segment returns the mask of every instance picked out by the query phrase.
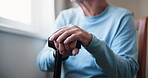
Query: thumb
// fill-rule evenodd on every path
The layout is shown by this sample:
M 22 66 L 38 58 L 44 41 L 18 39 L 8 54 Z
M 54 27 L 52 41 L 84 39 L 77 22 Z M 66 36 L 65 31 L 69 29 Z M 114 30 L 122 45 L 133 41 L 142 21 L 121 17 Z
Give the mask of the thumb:
M 76 56 L 79 52 L 79 49 L 75 48 L 72 50 L 72 55 Z

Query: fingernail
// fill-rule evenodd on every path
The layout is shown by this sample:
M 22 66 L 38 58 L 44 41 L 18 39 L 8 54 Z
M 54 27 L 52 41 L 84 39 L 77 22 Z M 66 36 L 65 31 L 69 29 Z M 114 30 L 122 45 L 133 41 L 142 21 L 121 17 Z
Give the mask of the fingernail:
M 76 52 L 74 51 L 72 51 L 73 56 L 76 56 Z
M 51 37 L 48 39 L 51 41 L 54 39 Z
M 67 44 L 67 41 L 64 41 L 64 44 Z

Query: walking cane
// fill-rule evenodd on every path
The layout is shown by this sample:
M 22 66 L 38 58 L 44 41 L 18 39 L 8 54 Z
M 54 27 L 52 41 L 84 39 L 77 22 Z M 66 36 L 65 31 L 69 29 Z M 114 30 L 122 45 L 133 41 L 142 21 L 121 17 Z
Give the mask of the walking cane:
M 60 78 L 61 74 L 61 69 L 62 59 L 62 55 L 60 54 L 58 48 L 57 50 L 54 44 L 54 42 L 53 42 L 48 39 L 48 47 L 49 47 L 53 48 L 56 52 L 55 59 L 54 72 L 53 78 Z M 76 48 L 79 49 L 81 48 L 81 45 L 79 41 L 77 41 Z

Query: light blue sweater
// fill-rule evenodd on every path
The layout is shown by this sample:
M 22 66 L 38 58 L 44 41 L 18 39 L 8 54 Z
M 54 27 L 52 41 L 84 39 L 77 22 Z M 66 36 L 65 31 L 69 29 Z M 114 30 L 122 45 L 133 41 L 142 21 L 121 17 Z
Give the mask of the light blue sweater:
M 81 8 L 73 8 L 66 10 L 62 11 L 59 15 L 55 23 L 57 27 L 57 28 L 68 25 L 69 24 L 74 24 L 89 32 L 92 36 L 92 40 L 88 47 L 81 47 L 79 54 L 76 56 L 71 56 L 65 61 L 63 61 L 63 74 L 64 78 L 133 78 L 136 73 L 138 69 L 137 56 L 138 56 L 137 47 L 136 32 L 132 14 L 128 10 L 121 8 L 109 5 L 105 10 L 105 11 L 98 15 L 93 17 L 85 17 Z M 43 50 L 39 53 L 37 61 L 41 70 L 46 71 L 53 71 L 54 61 L 53 53 L 53 49 L 49 48 L 48 48 L 47 44 L 46 44 Z

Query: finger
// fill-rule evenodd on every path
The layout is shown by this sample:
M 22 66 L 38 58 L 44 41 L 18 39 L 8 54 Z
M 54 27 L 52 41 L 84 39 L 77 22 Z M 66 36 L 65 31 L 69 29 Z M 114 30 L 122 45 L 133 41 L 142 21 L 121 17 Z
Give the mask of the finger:
M 72 50 L 72 55 L 76 56 L 79 52 L 79 49 L 75 48 Z
M 65 39 L 64 44 L 68 44 L 73 41 L 77 41 L 77 40 L 81 41 L 81 36 L 82 38 L 81 34 L 77 33 L 75 34 L 73 34 Z
M 65 26 L 59 29 L 50 36 L 49 40 L 51 41 L 55 40 L 63 33 L 69 28 Z
M 50 37 L 61 29 L 65 28 L 65 26 L 62 27 L 53 32 L 50 36 Z
M 59 49 L 59 45 L 57 41 L 54 41 L 54 46 L 55 44 L 56 49 Z
M 64 28 L 66 28 L 66 26 L 62 26 L 64 27 L 61 27 L 52 33 L 51 36 L 55 33 Z
M 74 41 L 70 43 L 70 48 L 71 50 L 77 47 L 76 46 L 77 41 Z
M 65 26 L 60 28 L 50 36 L 50 41 L 52 41 L 56 39 L 58 38 L 56 37 L 58 37 L 67 30 L 69 30 L 69 28 L 76 27 L 77 27 L 77 26 L 70 24 L 67 26 Z
M 62 33 L 57 39 L 58 42 L 62 42 L 69 36 L 73 34 L 74 34 L 77 29 L 78 28 L 74 28 L 70 29 L 69 27 L 69 29 Z
M 61 55 L 64 55 L 65 53 L 65 48 L 63 44 L 64 43 L 59 43 L 59 51 Z
M 65 50 L 66 52 L 71 50 L 70 47 L 69 43 L 68 45 L 67 43 L 65 46 L 64 44 Z
M 67 45 L 64 45 L 65 49 L 65 54 L 63 54 L 69 56 L 72 55 L 72 49 L 71 49 L 69 44 L 65 44 Z

